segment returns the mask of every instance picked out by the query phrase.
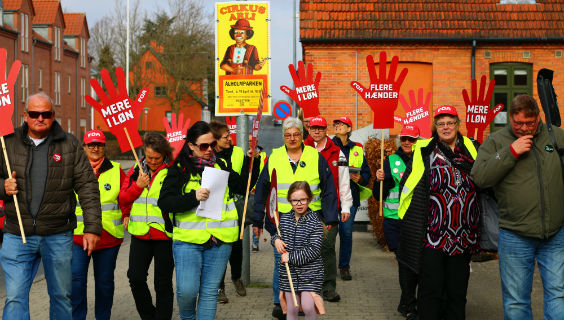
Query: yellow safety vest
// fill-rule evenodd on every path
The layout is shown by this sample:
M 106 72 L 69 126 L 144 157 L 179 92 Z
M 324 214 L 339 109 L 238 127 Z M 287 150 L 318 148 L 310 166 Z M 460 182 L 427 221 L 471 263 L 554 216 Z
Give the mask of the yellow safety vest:
M 413 196 L 413 191 L 421 179 L 424 173 L 425 167 L 421 152 L 421 149 L 427 146 L 433 138 L 423 140 L 419 140 L 414 146 L 412 165 L 412 170 L 401 191 L 399 208 L 398 213 L 399 218 L 402 220 L 409 207 Z M 463 137 L 463 142 L 473 159 L 476 159 L 477 151 L 474 145 L 470 139 L 464 136 Z
M 292 169 L 285 146 L 273 150 L 268 162 L 269 175 L 271 176 L 273 169 L 276 169 L 277 179 L 277 192 L 278 208 L 279 212 L 289 212 L 293 208 L 287 199 L 288 190 L 291 184 L 296 181 L 307 181 L 313 194 L 313 199 L 309 206 L 312 210 L 317 211 L 321 210 L 321 190 L 319 186 L 320 182 L 319 171 L 319 152 L 315 149 L 309 146 L 304 146 L 304 148 L 295 172 Z
M 121 165 L 116 162 L 110 161 L 113 166 L 112 168 L 101 173 L 98 178 L 102 215 L 102 225 L 103 229 L 116 238 L 124 238 L 124 228 L 122 218 L 122 213 L 118 204 L 118 197 L 120 189 L 120 175 Z M 77 201 L 75 212 L 77 219 L 77 226 L 74 231 L 74 235 L 84 235 L 84 221 L 83 212 L 79 202 L 78 201 L 78 196 L 75 194 Z
M 243 149 L 237 146 L 233 146 L 233 150 L 231 156 L 231 162 L 232 170 L 238 173 L 239 174 L 241 174 L 245 155 Z
M 175 220 L 172 237 L 173 241 L 180 241 L 198 244 L 202 244 L 208 241 L 211 235 L 224 242 L 229 243 L 236 241 L 239 235 L 238 216 L 235 204 L 233 198 L 229 198 L 229 187 L 227 187 L 224 196 L 221 221 L 202 217 L 196 215 L 197 206 L 188 211 L 179 213 L 175 213 Z M 190 192 L 201 188 L 201 178 L 200 174 L 192 174 L 190 181 L 184 186 L 183 195 Z M 217 163 L 213 167 L 221 169 Z
M 131 210 L 128 228 L 129 233 L 136 236 L 144 236 L 150 231 L 150 227 L 152 227 L 167 234 L 170 238 L 172 234 L 166 231 L 161 211 L 157 204 L 163 182 L 169 169 L 163 167 L 152 180 L 151 184 L 144 188 L 140 196 L 133 202 Z
M 349 166 L 359 168 L 361 169 L 364 158 L 363 151 L 362 147 L 356 145 L 350 149 L 349 154 Z M 360 193 L 360 200 L 362 201 L 368 199 L 372 194 L 372 190 L 357 183 L 352 181 L 358 185 Z

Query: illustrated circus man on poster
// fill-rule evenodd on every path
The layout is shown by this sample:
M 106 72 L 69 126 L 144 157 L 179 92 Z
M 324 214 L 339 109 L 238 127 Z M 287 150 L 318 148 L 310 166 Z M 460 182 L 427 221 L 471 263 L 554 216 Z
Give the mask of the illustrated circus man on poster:
M 258 50 L 255 46 L 247 43 L 246 41 L 251 39 L 254 34 L 253 28 L 247 19 L 238 19 L 234 25 L 231 25 L 229 32 L 231 39 L 235 40 L 235 44 L 229 46 L 226 51 L 220 65 L 221 69 L 225 71 L 226 75 L 235 74 L 233 75 L 252 74 L 254 70 L 261 70 L 267 60 L 265 59 L 260 60 Z

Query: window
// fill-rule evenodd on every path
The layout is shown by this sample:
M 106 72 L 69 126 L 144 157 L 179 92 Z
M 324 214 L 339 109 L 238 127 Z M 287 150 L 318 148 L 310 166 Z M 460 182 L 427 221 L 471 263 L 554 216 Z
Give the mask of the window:
M 83 68 L 87 67 L 86 66 L 86 57 L 87 53 L 86 48 L 86 41 L 84 38 L 80 38 L 80 66 Z
M 167 95 L 167 88 L 163 86 L 156 86 L 155 89 L 155 96 L 158 97 L 163 97 Z
M 38 90 L 42 90 L 42 80 L 43 78 L 42 73 L 42 69 L 38 69 Z
M 21 45 L 21 51 L 26 52 L 30 51 L 29 50 L 29 15 L 22 13 L 21 12 L 20 17 Z
M 54 53 L 54 57 L 56 61 L 60 61 L 61 59 L 61 29 L 58 27 L 54 27 L 54 48 L 55 52 Z
M 60 91 L 61 87 L 61 75 L 59 72 L 55 72 L 54 75 L 54 104 L 56 105 L 60 105 L 61 103 Z
M 146 69 L 152 69 L 153 67 L 153 63 L 149 61 L 148 60 L 145 64 Z
M 21 67 L 21 80 L 22 102 L 26 103 L 25 102 L 29 94 L 29 66 L 24 64 Z
M 86 119 L 82 118 L 80 120 L 79 137 L 83 137 L 86 131 Z
M 70 96 L 71 92 L 71 77 L 69 74 L 67 77 L 67 81 L 68 87 L 67 92 Z
M 509 122 L 509 117 L 508 112 L 511 106 L 511 101 L 516 95 L 523 94 L 527 94 L 532 95 L 533 82 L 532 71 L 532 65 L 523 63 L 500 63 L 490 65 L 490 73 L 495 80 L 495 88 L 492 97 L 491 106 L 495 106 L 503 102 L 504 107 L 491 124 L 491 130 L 493 131 L 505 127 Z
M 83 109 L 84 108 L 86 107 L 85 102 L 86 83 L 86 79 L 85 78 L 81 78 L 80 81 L 80 105 Z
M 72 133 L 71 126 L 71 118 L 68 118 L 67 121 L 67 132 Z
M 2 25 L 3 27 L 4 21 L 3 17 L 4 15 L 4 14 L 2 6 L 0 6 L 0 25 Z

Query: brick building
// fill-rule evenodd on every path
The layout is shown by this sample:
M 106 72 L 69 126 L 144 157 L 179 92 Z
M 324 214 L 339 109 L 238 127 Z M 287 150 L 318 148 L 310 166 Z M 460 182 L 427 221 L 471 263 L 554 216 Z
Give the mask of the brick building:
M 145 101 L 143 110 L 140 116 L 139 130 L 148 131 L 165 131 L 162 119 L 166 117 L 171 121 L 171 112 L 172 98 L 174 95 L 174 90 L 177 86 L 176 80 L 170 73 L 161 61 L 159 57 L 162 53 L 163 47 L 157 46 L 154 41 L 150 46 L 142 55 L 138 63 L 134 66 L 130 72 L 130 87 L 137 91 L 141 88 L 147 88 L 149 93 Z M 189 81 L 191 94 L 183 94 L 177 105 L 178 114 L 182 114 L 185 120 L 189 118 L 192 123 L 201 120 L 202 108 L 207 105 L 207 96 L 206 87 L 207 79 L 196 81 Z M 96 111 L 95 118 L 95 128 L 105 131 L 109 130 L 105 122 L 100 114 Z
M 85 14 L 79 13 L 64 14 L 59 1 L 45 0 L 0 0 L 0 45 L 8 51 L 8 67 L 17 59 L 23 63 L 15 87 L 14 98 L 15 102 L 13 124 L 18 125 L 23 122 L 23 114 L 26 99 L 30 94 L 41 91 L 51 96 L 54 102 L 55 118 L 65 130 L 81 137 L 85 131 L 89 130 L 90 116 L 90 106 L 85 105 L 84 96 L 89 88 L 88 81 L 90 77 L 90 59 L 87 44 L 89 38 L 88 27 Z
M 428 0 L 396 1 L 368 0 L 302 0 L 300 4 L 300 35 L 305 61 L 313 63 L 315 70 L 323 73 L 319 89 L 321 114 L 329 119 L 344 115 L 350 115 L 357 129 L 371 125 L 373 117 L 371 109 L 351 87 L 349 82 L 356 80 L 368 87 L 369 81 L 365 59 L 368 54 L 374 55 L 377 64 L 380 50 L 387 51 L 388 63 L 395 54 L 400 58 L 400 68 L 408 66 L 409 72 L 400 92 L 407 97 L 409 90 L 422 88 L 427 92 L 431 91 L 433 109 L 442 104 L 455 105 L 462 119 L 466 113 L 461 91 L 465 88 L 470 90 L 471 79 L 484 75 L 497 81 L 491 104 L 503 103 L 506 107 L 491 125 L 491 130 L 508 124 L 507 109 L 513 96 L 520 93 L 533 94 L 537 99 L 536 76 L 540 69 L 547 68 L 555 71 L 554 85 L 557 96 L 564 97 L 564 0 L 468 0 L 462 1 Z M 397 124 L 390 134 L 398 134 L 401 126 Z M 396 114 L 404 115 L 403 107 L 399 104 Z

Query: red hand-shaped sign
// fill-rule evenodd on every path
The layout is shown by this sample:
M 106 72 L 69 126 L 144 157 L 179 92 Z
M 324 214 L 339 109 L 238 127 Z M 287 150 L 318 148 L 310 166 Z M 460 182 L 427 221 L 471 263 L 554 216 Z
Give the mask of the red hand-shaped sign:
M 414 90 L 409 90 L 410 103 L 407 102 L 404 96 L 400 93 L 400 102 L 406 113 L 405 118 L 394 116 L 395 121 L 400 123 L 403 125 L 412 125 L 418 127 L 420 131 L 420 136 L 424 138 L 429 138 L 432 136 L 430 126 L 430 116 L 429 109 L 431 98 L 431 92 L 426 93 L 428 94 L 424 98 L 424 91 L 422 87 L 418 91 L 417 99 L 416 99 Z
M 21 66 L 21 62 L 18 60 L 14 61 L 9 72 L 7 80 L 5 79 L 7 58 L 7 50 L 3 48 L 0 48 L 0 136 L 4 136 L 14 132 L 14 128 L 12 123 L 13 105 L 14 101 L 13 92 L 13 88 Z
M 176 113 L 172 113 L 171 118 L 171 123 L 169 124 L 167 116 L 163 118 L 163 123 L 165 127 L 166 131 L 166 138 L 173 149 L 173 159 L 170 159 L 171 162 L 174 161 L 181 150 L 185 142 L 184 138 L 191 121 L 189 118 L 184 123 L 183 119 L 184 116 L 181 112 L 178 118 L 178 123 Z
M 478 91 L 476 79 L 472 79 L 472 85 L 471 89 L 472 99 L 469 98 L 467 90 L 463 89 L 462 93 L 466 107 L 466 121 L 467 135 L 474 138 L 481 143 L 483 142 L 483 132 L 495 117 L 503 108 L 503 104 L 499 104 L 492 109 L 490 109 L 490 101 L 494 90 L 495 80 L 491 78 L 487 92 L 485 92 L 485 88 L 487 80 L 485 75 L 481 77 L 479 93 Z
M 387 78 L 386 76 L 387 60 L 386 51 L 380 51 L 379 74 L 377 76 L 374 60 L 372 55 L 367 56 L 366 60 L 370 81 L 370 85 L 368 89 L 356 81 L 352 81 L 351 85 L 362 97 L 374 112 L 374 123 L 373 128 L 394 128 L 394 113 L 397 108 L 400 88 L 408 72 L 408 68 L 403 68 L 397 79 L 395 79 L 399 61 L 397 56 L 393 56 Z
M 124 70 L 120 66 L 116 70 L 116 75 L 118 86 L 117 91 L 113 83 L 109 73 L 105 68 L 100 71 L 105 86 L 108 92 L 108 96 L 95 78 L 90 80 L 91 85 L 100 99 L 100 103 L 87 94 L 84 99 L 102 115 L 111 132 L 116 136 L 122 152 L 125 152 L 131 149 L 126 132 L 129 133 L 133 148 L 143 145 L 142 141 L 138 131 L 138 127 L 139 123 L 138 119 L 145 100 L 148 94 L 148 89 L 142 89 L 135 100 L 131 100 L 128 95 L 126 87 L 126 83 Z
M 296 72 L 294 65 L 290 63 L 289 68 L 294 84 L 295 90 L 293 90 L 284 85 L 279 88 L 296 102 L 303 110 L 304 114 L 304 118 L 314 117 L 320 115 L 319 108 L 318 109 L 319 100 L 318 89 L 322 73 L 318 72 L 317 73 L 314 81 L 313 76 L 313 65 L 310 63 L 307 64 L 307 72 L 306 72 L 303 61 L 298 61 L 298 71 Z

